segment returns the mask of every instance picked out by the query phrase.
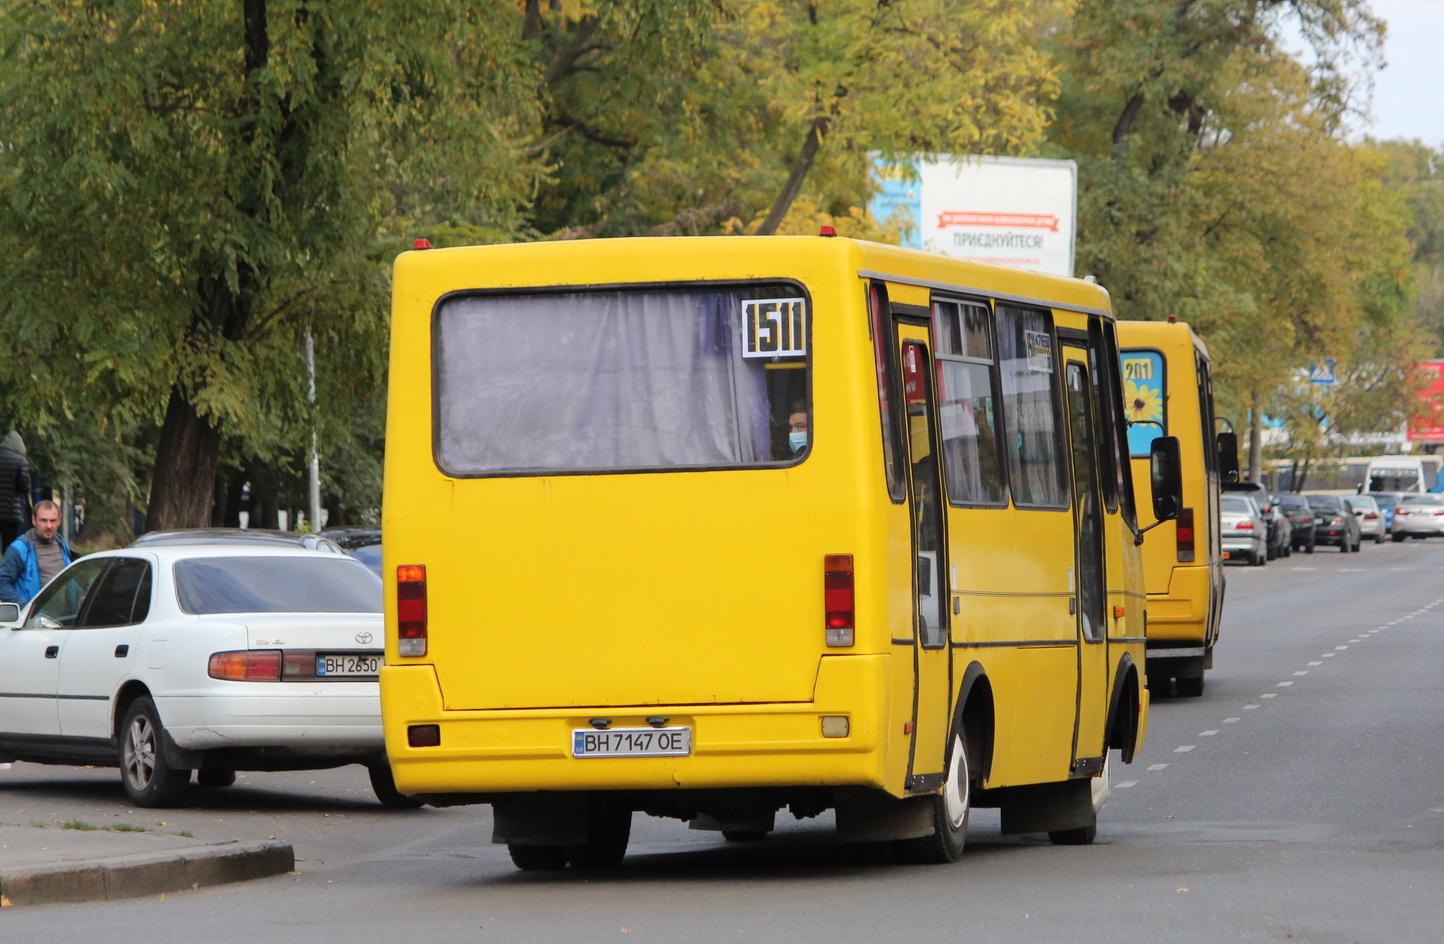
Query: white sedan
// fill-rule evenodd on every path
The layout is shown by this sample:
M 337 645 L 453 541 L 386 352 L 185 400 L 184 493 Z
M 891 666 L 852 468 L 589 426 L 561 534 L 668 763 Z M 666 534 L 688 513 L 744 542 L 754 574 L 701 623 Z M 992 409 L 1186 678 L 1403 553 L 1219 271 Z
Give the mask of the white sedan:
M 196 770 L 201 787 L 233 784 L 236 770 L 290 770 L 366 764 L 379 800 L 391 806 L 417 805 L 396 791 L 385 759 L 377 676 L 383 657 L 382 587 L 378 577 L 357 560 L 324 550 L 247 543 L 145 545 L 91 554 L 75 561 L 18 614 L 13 604 L 0 604 L 0 760 L 119 766 L 124 790 L 139 807 L 177 804 Z

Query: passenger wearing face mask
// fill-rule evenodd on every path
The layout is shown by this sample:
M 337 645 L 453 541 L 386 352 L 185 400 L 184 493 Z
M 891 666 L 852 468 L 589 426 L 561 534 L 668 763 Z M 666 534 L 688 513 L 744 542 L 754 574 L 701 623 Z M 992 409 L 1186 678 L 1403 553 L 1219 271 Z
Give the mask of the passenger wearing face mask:
M 794 404 L 794 408 L 788 419 L 789 425 L 788 444 L 794 456 L 798 455 L 807 448 L 809 441 L 808 414 L 802 404 Z

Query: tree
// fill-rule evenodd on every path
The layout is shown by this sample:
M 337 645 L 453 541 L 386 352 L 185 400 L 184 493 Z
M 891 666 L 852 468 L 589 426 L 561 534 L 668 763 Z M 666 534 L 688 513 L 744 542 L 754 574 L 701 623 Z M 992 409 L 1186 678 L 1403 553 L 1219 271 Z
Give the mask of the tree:
M 311 330 L 331 364 L 361 373 L 353 388 L 374 394 L 381 381 L 385 343 L 383 260 L 396 248 L 395 231 L 421 221 L 512 233 L 541 168 L 530 150 L 534 99 L 514 94 L 527 70 L 505 31 L 521 18 L 513 4 L 426 0 L 401 7 L 376 1 L 322 6 L 312 0 L 119 0 L 106 4 L 61 0 L 52 4 L 8 4 L 0 17 L 0 119 L 6 146 L 0 157 L 0 249 L 11 262 L 0 300 L 0 333 L 10 346 L 1 368 L 18 413 L 42 429 L 81 417 L 111 428 L 159 421 L 148 526 L 162 528 L 208 523 L 223 434 L 240 438 L 261 454 L 309 426 L 298 341 Z
M 547 69 L 548 143 L 555 176 L 539 193 L 535 219 L 537 230 L 566 236 L 778 232 L 800 196 L 808 215 L 863 222 L 851 209 L 866 204 L 871 151 L 893 156 L 918 152 L 1028 153 L 1041 142 L 1055 76 L 1033 33 L 1040 10 L 1051 8 L 1052 0 L 1024 3 L 951 0 L 839 0 L 825 4 L 803 0 L 729 0 L 715 5 L 677 2 L 696 29 L 666 32 L 666 41 L 638 50 L 632 37 L 595 15 L 538 14 L 537 35 L 545 38 L 546 60 L 573 66 Z

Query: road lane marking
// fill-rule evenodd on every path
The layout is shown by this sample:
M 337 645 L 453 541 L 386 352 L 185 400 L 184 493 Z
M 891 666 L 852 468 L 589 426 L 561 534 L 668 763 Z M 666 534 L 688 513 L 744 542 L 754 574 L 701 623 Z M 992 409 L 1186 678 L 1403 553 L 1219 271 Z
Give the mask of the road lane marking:
M 1231 717 L 1229 718 L 1225 718 L 1223 723 L 1227 724 L 1238 723 L 1242 719 L 1238 717 Z
M 1151 771 L 1155 771 L 1162 770 L 1168 767 L 1170 765 L 1167 763 L 1157 763 L 1149 766 L 1147 770 Z
M 1200 732 L 1200 737 L 1214 736 L 1219 733 L 1219 729 L 1213 729 L 1211 730 L 1207 730 Z
M 1183 753 L 1190 752 L 1195 749 L 1195 745 L 1182 745 L 1174 749 L 1174 753 Z
M 1293 673 L 1294 676 L 1306 676 L 1310 673 L 1306 670 L 1301 670 Z M 1279 683 L 1282 684 L 1289 684 L 1287 683 Z
M 1293 685 L 1295 683 L 1292 681 L 1282 681 L 1278 683 L 1276 687 L 1288 687 Z

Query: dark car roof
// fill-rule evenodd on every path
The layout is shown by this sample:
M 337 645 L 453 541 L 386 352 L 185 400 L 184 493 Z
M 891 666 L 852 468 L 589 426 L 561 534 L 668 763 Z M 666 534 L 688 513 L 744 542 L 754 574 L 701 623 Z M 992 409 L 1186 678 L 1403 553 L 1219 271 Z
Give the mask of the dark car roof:
M 345 550 L 352 550 L 373 545 L 380 544 L 382 539 L 382 532 L 380 527 L 368 526 L 347 526 L 330 529 L 326 529 L 319 532 L 319 536 L 333 541 Z
M 320 535 L 264 529 L 218 528 L 199 528 L 147 532 L 130 543 L 132 547 L 167 545 L 268 544 L 328 550 L 339 554 L 343 550 L 337 543 Z
M 1305 497 L 1311 506 L 1335 509 L 1342 508 L 1343 506 L 1342 496 L 1336 495 L 1306 494 Z

